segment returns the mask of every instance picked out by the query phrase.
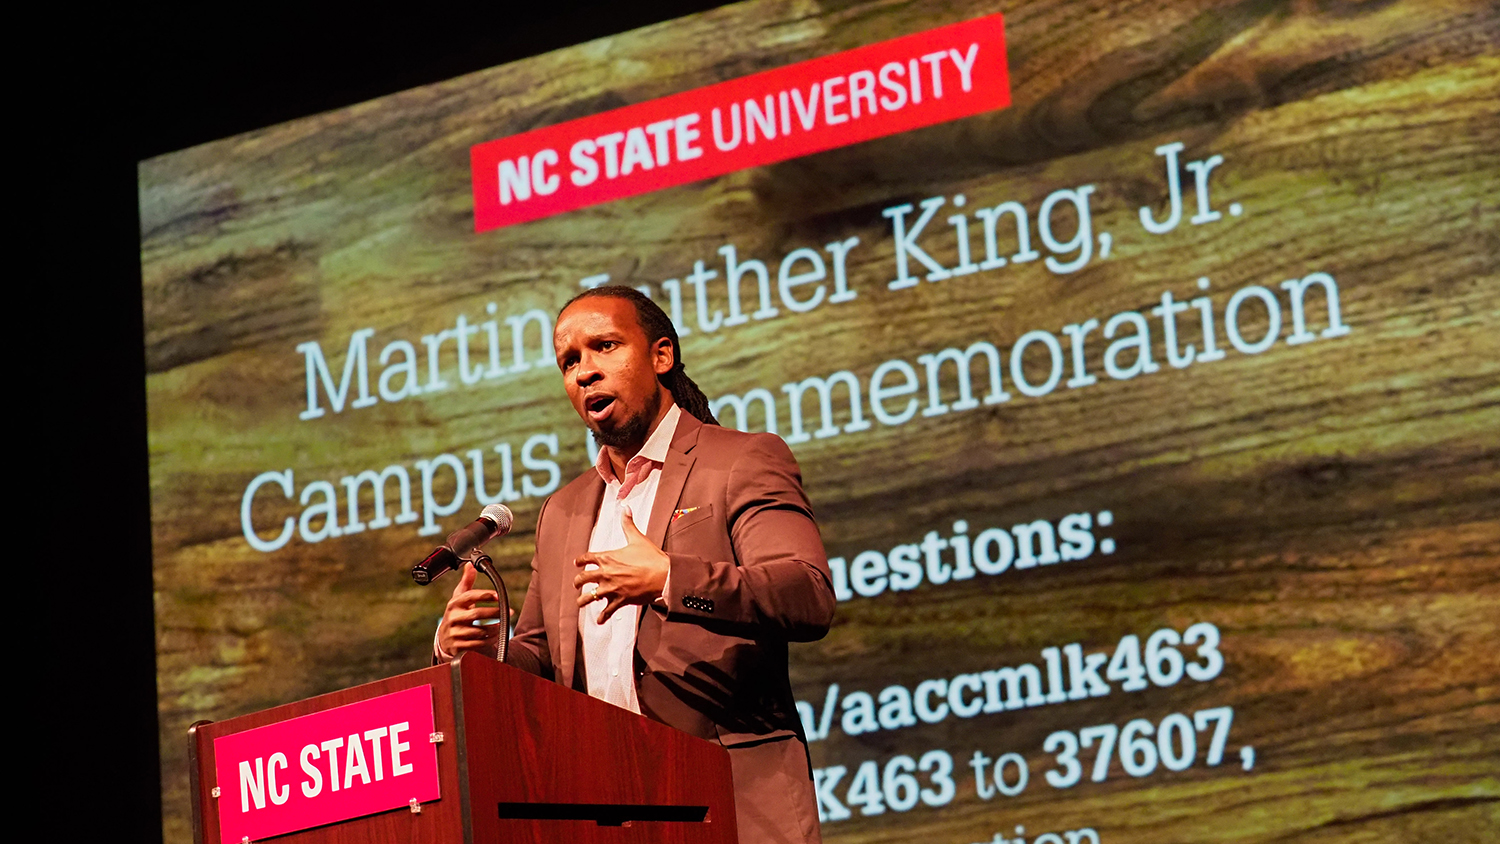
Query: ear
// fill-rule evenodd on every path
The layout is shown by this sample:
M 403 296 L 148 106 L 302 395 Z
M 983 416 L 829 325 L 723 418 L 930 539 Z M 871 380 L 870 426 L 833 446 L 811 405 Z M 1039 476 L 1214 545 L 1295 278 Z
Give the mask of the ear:
M 661 337 L 653 344 L 652 353 L 653 370 L 659 376 L 663 375 L 672 370 L 676 362 L 671 341 L 668 337 Z

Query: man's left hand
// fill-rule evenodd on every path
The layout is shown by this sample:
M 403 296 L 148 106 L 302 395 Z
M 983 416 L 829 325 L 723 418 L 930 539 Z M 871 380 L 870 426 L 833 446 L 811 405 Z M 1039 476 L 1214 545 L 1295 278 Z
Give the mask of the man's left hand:
M 637 529 L 629 507 L 622 509 L 621 517 L 626 543 L 624 547 L 608 551 L 586 553 L 576 558 L 575 563 L 580 569 L 574 584 L 581 592 L 577 605 L 582 607 L 596 600 L 604 600 L 608 602 L 601 612 L 599 622 L 604 623 L 619 608 L 627 604 L 648 604 L 662 595 L 670 566 L 669 557 Z M 599 566 L 591 570 L 582 570 L 591 563 Z M 587 584 L 595 584 L 595 590 L 588 589 Z

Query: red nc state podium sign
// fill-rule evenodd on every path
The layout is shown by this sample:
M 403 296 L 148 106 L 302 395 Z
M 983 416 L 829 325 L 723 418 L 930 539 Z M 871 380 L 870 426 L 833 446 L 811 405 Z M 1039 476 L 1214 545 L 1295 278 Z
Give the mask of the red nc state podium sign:
M 221 841 L 228 842 L 252 841 L 397 808 L 440 798 L 436 745 L 430 740 L 435 728 L 432 686 L 422 685 L 214 739 Z

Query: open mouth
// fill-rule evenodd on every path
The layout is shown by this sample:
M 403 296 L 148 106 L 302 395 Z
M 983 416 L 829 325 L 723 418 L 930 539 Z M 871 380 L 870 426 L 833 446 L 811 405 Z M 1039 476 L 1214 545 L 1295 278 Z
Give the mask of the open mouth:
M 586 399 L 584 407 L 590 420 L 597 422 L 606 417 L 615 400 L 613 396 L 603 395 L 597 395 Z

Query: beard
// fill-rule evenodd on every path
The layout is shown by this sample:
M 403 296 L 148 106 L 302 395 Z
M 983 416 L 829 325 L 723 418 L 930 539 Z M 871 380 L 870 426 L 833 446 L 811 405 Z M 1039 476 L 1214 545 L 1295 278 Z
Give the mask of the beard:
M 651 422 L 656 419 L 661 407 L 662 397 L 661 392 L 656 392 L 642 410 L 623 421 L 610 430 L 601 430 L 591 426 L 591 431 L 596 444 L 616 449 L 637 450 L 643 446 L 649 435 Z

